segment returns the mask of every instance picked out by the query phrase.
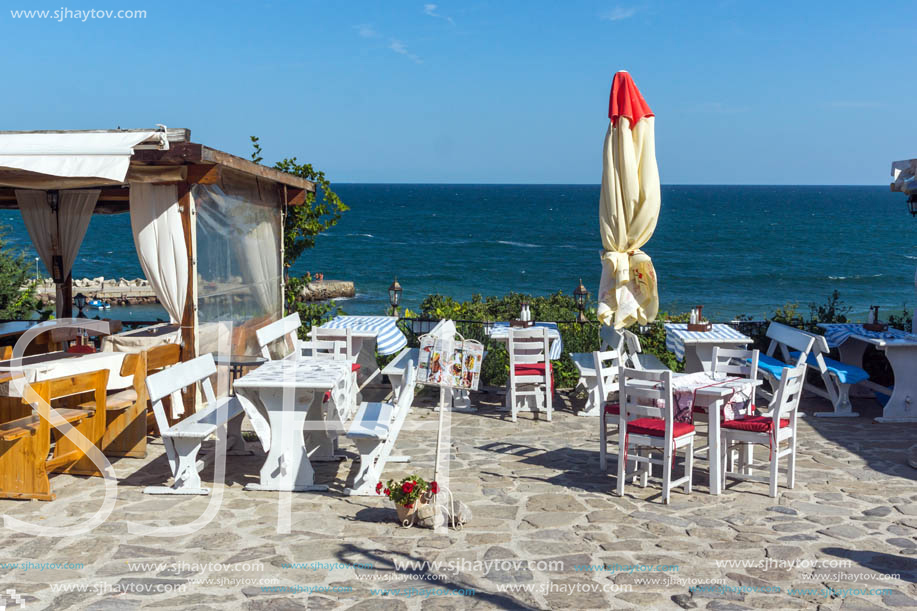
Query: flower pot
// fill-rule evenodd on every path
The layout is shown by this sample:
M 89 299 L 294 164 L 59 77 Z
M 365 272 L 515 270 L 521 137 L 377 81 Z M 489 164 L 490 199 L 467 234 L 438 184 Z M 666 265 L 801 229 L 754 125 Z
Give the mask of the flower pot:
M 436 508 L 428 494 L 424 494 L 415 501 L 411 508 L 399 504 L 395 504 L 399 522 L 406 527 L 416 525 L 424 527 L 433 527 Z

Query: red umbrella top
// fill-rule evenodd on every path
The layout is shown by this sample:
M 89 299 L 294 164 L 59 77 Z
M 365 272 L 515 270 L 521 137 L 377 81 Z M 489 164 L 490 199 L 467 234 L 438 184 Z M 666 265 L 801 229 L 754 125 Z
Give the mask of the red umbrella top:
M 638 121 L 644 117 L 655 116 L 644 99 L 628 72 L 620 71 L 615 74 L 611 90 L 609 105 L 609 117 L 613 125 L 617 126 L 618 117 L 627 117 L 630 121 L 630 128 L 634 127 Z

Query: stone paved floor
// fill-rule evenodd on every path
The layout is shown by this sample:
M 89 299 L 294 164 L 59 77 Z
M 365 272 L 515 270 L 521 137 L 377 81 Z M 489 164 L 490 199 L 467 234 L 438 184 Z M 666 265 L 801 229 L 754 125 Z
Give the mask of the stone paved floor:
M 144 485 L 163 483 L 168 471 L 160 442 L 155 439 L 145 460 L 122 460 L 114 465 L 120 481 L 115 506 L 109 517 L 87 535 L 36 537 L 0 528 L 1 562 L 82 563 L 82 568 L 0 569 L 1 593 L 12 588 L 29 609 L 475 609 L 498 608 L 565 609 L 882 609 L 917 608 L 917 470 L 906 465 L 908 449 L 917 441 L 917 425 L 879 425 L 866 416 L 854 420 L 801 419 L 796 488 L 769 499 L 766 484 L 738 483 L 717 498 L 707 494 L 706 462 L 698 461 L 693 495 L 675 491 L 670 506 L 660 504 L 659 485 L 627 486 L 625 498 L 614 497 L 615 476 L 598 472 L 598 421 L 573 415 L 563 404 L 549 423 L 524 413 L 515 425 L 494 409 L 497 397 L 483 394 L 478 414 L 453 414 L 449 486 L 474 512 L 473 520 L 463 531 L 440 534 L 418 528 L 402 529 L 393 522 L 394 511 L 382 497 L 344 497 L 339 493 L 353 462 L 319 465 L 317 481 L 332 485 L 328 493 L 289 494 L 290 533 L 278 533 L 278 514 L 284 515 L 284 503 L 277 493 L 246 492 L 241 487 L 255 478 L 263 456 L 230 457 L 226 485 L 217 485 L 211 497 L 154 497 L 141 494 Z M 49 503 L 0 501 L 0 513 L 47 527 L 81 524 L 103 505 L 103 481 L 58 475 L 51 480 L 58 499 Z M 385 476 L 431 475 L 437 413 L 416 406 L 396 448 L 413 457 L 413 464 L 389 464 Z M 130 534 L 129 527 L 191 524 L 200 518 L 204 525 L 182 536 L 168 538 Z M 419 570 L 394 571 L 394 562 L 426 560 L 444 562 L 434 577 Z M 474 589 L 474 596 L 422 595 L 436 589 Z M 719 580 L 731 588 L 689 593 L 690 583 L 715 584 Z M 814 579 L 805 562 L 850 563 L 846 568 L 818 568 Z M 261 578 L 301 591 L 262 591 Z M 415 588 L 413 596 L 372 593 L 372 589 Z M 650 572 L 628 572 L 614 565 L 664 568 Z M 879 412 L 870 401 L 857 406 L 868 417 Z M 773 593 L 738 592 L 737 588 L 781 588 Z M 804 402 L 806 413 L 826 406 L 813 398 Z M 322 566 L 289 569 L 284 563 L 314 563 Z M 608 570 L 578 571 L 577 565 L 601 565 Z M 210 502 L 218 503 L 214 516 L 201 518 Z M 335 590 L 307 593 L 302 589 L 329 585 Z M 420 396 L 415 405 L 430 405 L 430 394 Z M 234 564 L 227 571 L 207 563 Z M 203 479 L 212 481 L 213 469 L 207 468 Z M 879 580 L 884 574 L 898 574 L 898 579 Z M 811 591 L 789 593 L 793 586 Z

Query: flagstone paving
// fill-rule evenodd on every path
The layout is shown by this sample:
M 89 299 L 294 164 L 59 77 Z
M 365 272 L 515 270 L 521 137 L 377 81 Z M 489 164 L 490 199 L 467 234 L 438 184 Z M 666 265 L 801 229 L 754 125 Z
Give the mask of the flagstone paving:
M 917 438 L 917 425 L 874 425 L 878 409 L 867 402 L 857 406 L 866 417 L 848 419 L 801 418 L 796 487 L 771 500 L 765 483 L 731 484 L 719 498 L 707 494 L 706 461 L 697 461 L 694 494 L 674 491 L 671 505 L 661 505 L 659 484 L 627 487 L 625 497 L 614 496 L 615 475 L 598 472 L 598 422 L 573 415 L 565 398 L 550 423 L 524 412 L 515 424 L 496 410 L 499 397 L 483 394 L 479 412 L 451 414 L 449 475 L 439 479 L 473 509 L 473 519 L 463 530 L 443 532 L 397 526 L 393 508 L 381 497 L 345 497 L 340 494 L 354 461 L 318 464 L 317 481 L 331 485 L 330 492 L 290 494 L 243 491 L 244 483 L 254 481 L 264 455 L 256 442 L 249 442 L 255 455 L 228 458 L 226 484 L 214 484 L 211 497 L 147 496 L 142 487 L 165 482 L 168 472 L 160 441 L 154 439 L 146 459 L 117 461 L 117 499 L 109 516 L 88 534 L 38 537 L 0 529 L 0 603 L 15 609 L 14 594 L 30 609 L 122 609 L 153 608 L 282 610 L 305 609 L 712 609 L 903 609 L 917 606 L 917 471 L 906 463 Z M 48 503 L 0 501 L 0 513 L 46 528 L 86 524 L 104 503 L 103 480 L 58 475 L 51 480 L 58 499 Z M 421 394 L 395 449 L 414 458 L 411 464 L 388 463 L 387 478 L 414 473 L 431 478 L 438 413 L 426 408 L 434 395 Z M 192 525 L 184 535 L 163 537 L 136 533 L 135 528 Z M 2 562 L 73 563 L 69 568 L 3 568 Z M 439 569 L 395 569 L 395 562 L 441 562 Z M 443 596 L 435 590 L 473 590 L 474 596 Z M 807 398 L 803 410 L 825 409 L 827 404 Z M 204 482 L 213 482 L 213 468 L 203 472 Z M 355 453 L 344 440 L 341 447 L 352 459 Z M 283 532 L 283 516 L 289 516 L 289 532 Z M 836 566 L 810 568 L 813 561 Z

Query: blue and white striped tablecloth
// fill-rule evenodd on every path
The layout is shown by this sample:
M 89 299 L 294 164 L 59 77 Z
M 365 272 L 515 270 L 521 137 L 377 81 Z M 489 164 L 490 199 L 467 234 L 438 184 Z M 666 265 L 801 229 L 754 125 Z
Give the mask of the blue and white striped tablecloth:
M 843 324 L 819 324 L 818 326 L 825 330 L 825 338 L 829 346 L 833 348 L 839 346 L 852 337 L 882 340 L 902 340 L 917 341 L 917 337 L 904 331 L 898 329 L 890 328 L 885 331 L 870 331 L 865 329 L 861 324 L 853 323 L 845 323 Z
M 355 332 L 373 333 L 376 337 L 377 351 L 383 355 L 395 354 L 407 345 L 407 339 L 397 326 L 398 317 L 388 316 L 338 316 L 321 326 L 325 328 L 344 329 L 348 328 Z
M 715 344 L 721 342 L 726 345 L 743 344 L 749 344 L 752 340 L 729 325 L 715 323 L 710 331 L 705 332 L 687 331 L 687 323 L 666 323 L 664 327 L 666 332 L 666 349 L 674 353 L 679 361 L 683 361 L 685 354 L 685 345 L 698 343 Z
M 550 356 L 551 360 L 557 360 L 561 358 L 562 352 L 562 341 L 557 324 L 552 322 L 535 322 L 533 326 L 544 327 L 548 328 L 548 335 L 550 350 Z M 508 338 L 510 325 L 509 322 L 495 322 L 485 328 L 485 332 L 493 339 L 505 342 Z

